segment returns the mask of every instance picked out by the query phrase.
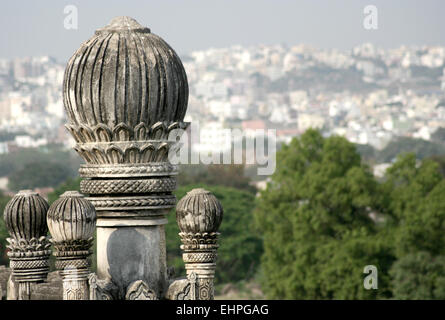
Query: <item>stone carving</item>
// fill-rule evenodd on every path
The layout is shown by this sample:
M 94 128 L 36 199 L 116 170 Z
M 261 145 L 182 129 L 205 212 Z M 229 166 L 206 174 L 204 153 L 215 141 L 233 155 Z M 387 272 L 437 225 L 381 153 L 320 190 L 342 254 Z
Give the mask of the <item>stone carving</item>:
M 126 296 L 126 300 L 157 300 L 157 298 L 155 292 L 149 289 L 148 285 L 143 281 L 142 280 L 138 280 L 132 283 L 131 283 L 127 290 Z
M 169 297 L 176 299 L 205 300 L 212 300 L 214 296 L 214 289 L 213 282 L 216 265 L 216 261 L 217 255 L 216 251 L 218 247 L 217 241 L 218 235 L 217 231 L 221 223 L 223 215 L 223 209 L 220 203 L 214 195 L 203 189 L 194 189 L 179 201 L 176 208 L 176 216 L 178 225 L 181 231 L 179 234 L 182 242 L 183 258 L 188 277 L 188 283 L 184 282 L 173 282 L 170 286 L 169 291 Z
M 135 135 L 129 132 L 136 132 L 138 137 L 142 136 L 158 122 L 174 123 L 183 120 L 186 111 L 188 98 L 188 87 L 186 74 L 183 65 L 174 50 L 162 39 L 130 17 L 117 17 L 107 26 L 96 31 L 95 35 L 81 46 L 71 58 L 66 68 L 63 87 L 64 95 L 64 103 L 70 124 L 96 132 L 96 137 L 118 137 L 118 139 L 128 141 Z
M 97 227 L 98 259 L 97 284 L 104 279 L 118 288 L 98 285 L 96 291 L 103 290 L 111 298 L 132 298 L 146 294 L 143 284 L 131 295 L 125 294 L 130 283 L 145 283 L 157 297 L 161 297 L 166 287 L 166 265 L 164 217 L 177 201 L 172 193 L 176 186 L 177 167 L 169 163 L 168 153 L 177 151 L 180 146 L 177 138 L 190 124 L 183 122 L 188 102 L 188 85 L 184 67 L 174 50 L 162 39 L 129 17 L 117 17 L 107 26 L 96 31 L 92 38 L 81 45 L 68 62 L 65 72 L 63 87 L 64 105 L 69 123 L 65 125 L 76 141 L 75 149 L 86 162 L 79 170 L 82 179 L 81 190 L 96 208 L 98 216 Z M 121 248 L 123 239 L 130 241 L 137 252 L 131 255 Z M 123 263 L 128 267 L 124 270 L 117 267 Z M 159 263 L 148 265 L 154 259 Z M 138 250 L 149 246 L 151 250 Z M 118 294 L 112 294 L 109 290 L 116 290 Z
M 150 141 L 167 140 L 173 131 L 178 129 L 185 130 L 189 123 L 179 122 L 167 122 L 158 122 L 149 127 L 143 121 L 133 128 L 125 123 L 121 123 L 115 126 L 111 127 L 105 124 L 99 124 L 91 128 L 89 126 L 68 124 L 66 126 L 74 138 L 77 143 L 97 143 L 102 142 L 106 143 L 110 142 L 131 141 Z
M 91 194 L 117 194 L 128 193 L 130 194 L 147 193 L 172 192 L 176 187 L 176 178 L 161 177 L 163 178 L 140 179 L 136 180 L 81 180 L 80 187 L 81 192 Z
M 90 300 L 113 300 L 113 296 L 109 293 L 115 291 L 117 288 L 108 280 L 110 279 L 102 280 L 98 279 L 96 274 L 95 273 L 91 273 L 88 277 L 88 281 L 90 292 Z
M 216 232 L 220 225 L 222 220 L 223 210 L 221 205 L 215 196 L 208 191 L 200 188 L 199 189 L 195 189 L 187 193 L 187 195 L 178 202 L 176 213 L 176 219 L 181 232 L 186 233 L 209 233 Z
M 46 223 L 46 218 L 48 207 L 48 203 L 40 196 L 36 193 L 29 190 L 22 190 L 9 201 L 4 210 L 4 216 L 6 227 L 12 238 L 8 238 L 8 255 L 13 278 L 18 284 L 18 300 L 27 300 L 31 299 L 31 288 L 34 284 L 42 282 L 46 279 L 49 271 L 49 265 L 48 258 L 51 253 L 50 248 L 50 243 L 46 236 L 48 229 Z
M 168 195 L 164 196 L 161 195 L 157 196 L 142 196 L 122 197 L 118 197 L 106 199 L 99 198 L 89 197 L 89 201 L 95 206 L 97 211 L 124 210 L 130 210 L 137 209 L 139 210 L 156 209 L 156 208 L 161 209 L 170 208 L 175 205 L 176 201 L 176 197 L 173 195 Z
M 63 300 L 87 300 L 91 297 L 88 286 L 89 266 L 88 256 L 91 254 L 90 246 L 91 248 L 96 222 L 96 214 L 94 206 L 76 191 L 67 191 L 57 200 L 52 204 L 48 211 L 47 221 L 50 232 L 53 238 L 52 242 L 55 248 L 56 266 L 63 280 Z
M 165 296 L 166 299 L 171 300 L 190 300 L 190 295 L 189 297 L 190 289 L 190 283 L 188 279 L 177 279 L 179 280 L 175 280 L 169 284 L 167 292 Z
M 135 176 L 136 177 L 144 177 L 161 176 L 168 175 L 173 176 L 178 174 L 178 170 L 176 165 L 173 165 L 167 162 L 163 162 L 159 163 L 138 164 L 124 165 L 103 165 L 105 164 L 97 165 L 81 165 L 79 172 L 83 177 L 94 177 L 117 178 L 121 177 L 126 178 Z
M 107 143 L 85 144 L 77 144 L 75 148 L 74 148 L 88 164 L 126 164 L 131 163 L 135 164 L 140 163 L 159 162 L 163 162 L 167 161 L 169 152 L 176 152 L 178 145 L 176 141 L 152 141 L 150 142 L 137 142 Z

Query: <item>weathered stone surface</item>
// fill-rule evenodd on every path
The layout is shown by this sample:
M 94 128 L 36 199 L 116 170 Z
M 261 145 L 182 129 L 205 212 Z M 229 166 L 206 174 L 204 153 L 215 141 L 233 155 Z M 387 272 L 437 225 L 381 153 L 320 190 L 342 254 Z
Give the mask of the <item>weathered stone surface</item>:
M 0 288 L 1 286 L 0 295 L 0 300 L 2 299 L 6 299 L 8 282 L 11 271 L 10 269 L 5 266 L 0 266 Z
M 63 194 L 52 204 L 48 211 L 47 218 L 47 225 L 54 241 L 57 242 L 79 240 L 86 240 L 90 238 L 94 235 L 96 218 L 96 212 L 94 206 L 89 201 L 85 199 L 83 195 L 76 191 L 68 191 Z
M 199 188 L 200 189 L 194 189 L 190 192 L 178 202 L 176 210 L 176 219 L 181 232 L 186 233 L 209 233 L 216 232 L 221 223 L 223 215 L 223 209 L 220 203 L 214 195 L 207 190 Z
M 181 248 L 183 251 L 183 258 L 187 275 L 187 281 L 182 280 L 178 280 L 171 283 L 167 291 L 167 297 L 171 299 L 210 300 L 214 299 L 214 288 L 213 281 L 215 272 L 218 246 L 217 241 L 218 235 L 217 231 L 221 223 L 223 214 L 223 209 L 220 203 L 215 196 L 208 191 L 203 189 L 195 189 L 191 191 L 178 202 L 176 210 L 176 216 L 178 225 L 181 231 L 180 235 L 182 243 Z
M 22 190 L 9 201 L 5 208 L 4 215 L 6 226 L 11 237 L 7 239 L 8 256 L 10 260 L 10 266 L 14 280 L 18 282 L 18 299 L 22 300 L 26 300 L 30 299 L 32 290 L 36 283 L 43 282 L 46 278 L 49 271 L 49 266 L 50 244 L 46 236 L 48 229 L 46 223 L 46 216 L 48 208 L 47 202 L 36 193 L 29 190 Z
M 145 130 L 159 122 L 173 123 L 183 120 L 187 108 L 188 94 L 188 85 L 185 70 L 175 51 L 162 39 L 130 17 L 117 17 L 107 26 L 96 31 L 94 36 L 81 45 L 69 61 L 66 70 L 64 80 L 64 103 L 69 121 L 74 131 L 80 132 L 82 126 L 96 132 L 96 139 L 106 141 L 112 137 L 122 137 L 127 133 L 119 132 L 119 128 L 135 130 L 138 125 Z M 137 136 L 129 133 L 123 140 L 134 140 Z
M 94 206 L 77 191 L 67 191 L 58 199 L 52 204 L 48 211 L 47 219 L 49 229 L 53 238 L 52 240 L 55 249 L 56 267 L 58 269 L 63 280 L 63 300 L 87 300 L 91 297 L 88 286 L 89 266 L 89 262 L 88 257 L 91 253 L 90 248 L 91 247 L 96 223 L 96 214 Z
M 46 235 L 48 231 L 46 220 L 46 216 L 48 208 L 48 203 L 38 194 L 30 190 L 21 190 L 7 204 L 4 211 L 4 216 L 6 227 L 11 237 L 17 240 L 22 239 L 30 240 L 33 238 L 39 238 Z
M 169 163 L 168 153 L 177 149 L 179 145 L 171 135 L 187 128 L 188 124 L 183 122 L 188 102 L 188 87 L 186 74 L 180 59 L 167 43 L 129 17 L 117 17 L 107 26 L 98 30 L 92 38 L 82 44 L 67 64 L 63 87 L 64 104 L 69 121 L 67 127 L 77 143 L 75 149 L 86 162 L 79 171 L 82 177 L 81 191 L 89 196 L 97 211 L 97 281 L 96 296 L 100 299 L 150 298 L 149 290 L 157 297 L 164 297 L 166 281 L 165 215 L 174 207 L 175 199 L 172 193 L 176 186 L 177 168 Z M 137 289 L 133 289 L 135 282 L 139 284 Z
M 46 281 L 41 283 L 33 284 L 31 289 L 30 298 L 32 300 L 62 300 L 62 280 L 58 272 L 50 272 L 47 277 Z M 12 291 L 14 287 L 17 289 L 17 283 L 8 284 L 11 274 L 11 270 L 5 266 L 0 266 L 0 285 L 2 288 L 2 299 L 6 300 L 6 298 L 14 300 L 18 299 L 15 292 L 7 292 L 7 290 Z

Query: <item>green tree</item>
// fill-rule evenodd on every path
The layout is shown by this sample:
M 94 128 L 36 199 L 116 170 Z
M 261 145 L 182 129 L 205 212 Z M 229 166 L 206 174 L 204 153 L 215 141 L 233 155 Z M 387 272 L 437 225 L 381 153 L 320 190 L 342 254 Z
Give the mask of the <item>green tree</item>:
M 445 191 L 445 182 L 439 170 L 439 165 L 431 160 L 417 161 L 413 153 L 400 155 L 394 165 L 389 168 L 385 177 L 386 181 L 384 185 L 385 192 L 390 198 L 387 207 L 389 216 L 393 217 L 392 228 L 392 233 L 394 237 L 394 247 L 398 258 L 419 251 L 426 251 L 434 255 L 445 254 L 445 211 L 445 203 L 442 198 Z
M 45 162 L 36 162 L 12 173 L 9 177 L 8 187 L 12 190 L 17 191 L 21 189 L 32 189 L 40 187 L 53 187 L 58 185 L 73 175 L 72 174 L 71 170 L 61 163 L 51 162 Z
M 384 240 L 386 235 L 370 217 L 370 212 L 381 212 L 385 203 L 380 188 L 367 166 L 363 165 L 354 145 L 343 138 L 334 136 L 326 139 L 316 130 L 308 130 L 299 138 L 294 138 L 289 145 L 285 145 L 277 154 L 277 168 L 266 190 L 261 193 L 255 213 L 256 223 L 263 237 L 264 253 L 262 259 L 263 277 L 263 289 L 269 298 L 288 299 L 349 299 L 386 297 L 390 295 L 389 280 L 386 276 L 379 280 L 379 290 L 365 290 L 363 286 L 363 268 L 367 265 L 377 265 L 382 275 L 387 272 L 393 260 L 390 244 Z
M 395 299 L 434 299 L 445 300 L 445 256 L 441 256 L 433 257 L 429 252 L 421 251 L 420 252 L 408 254 L 394 263 L 390 273 L 394 280 L 393 294 Z
M 224 209 L 223 221 L 219 230 L 221 234 L 220 246 L 218 250 L 218 260 L 216 274 L 216 281 L 222 283 L 252 278 L 259 267 L 260 258 L 262 251 L 262 242 L 260 237 L 256 234 L 252 228 L 253 219 L 252 212 L 254 205 L 254 195 L 248 192 L 233 188 L 221 186 L 209 186 L 200 184 L 180 187 L 175 193 L 176 197 L 180 199 L 189 191 L 195 188 L 204 188 L 212 192 L 218 199 L 221 203 Z M 169 223 L 166 226 L 166 237 L 168 261 L 169 265 L 174 266 L 178 275 L 184 274 L 184 265 L 181 256 L 180 247 L 181 243 L 178 235 L 179 229 L 177 225 L 175 212 L 173 211 L 168 216 Z
M 254 193 L 256 192 L 256 188 L 250 184 L 250 179 L 245 176 L 245 170 L 244 165 L 217 165 L 213 164 L 211 165 L 184 165 L 182 166 L 178 176 L 178 181 L 179 185 L 203 184 L 210 185 L 217 185 L 231 187 Z
M 397 158 L 397 156 L 403 153 L 414 153 L 418 159 L 422 159 L 436 155 L 445 154 L 445 146 L 441 143 L 434 142 L 428 141 L 422 139 L 418 139 L 407 137 L 399 137 L 388 144 L 384 149 L 377 153 L 377 162 L 390 162 Z
M 392 280 L 393 294 L 395 299 L 445 299 L 445 238 L 445 203 L 442 198 L 445 191 L 445 181 L 440 170 L 440 163 L 434 159 L 425 159 L 421 162 L 416 160 L 415 154 L 409 153 L 400 155 L 395 163 L 387 171 L 384 185 L 385 193 L 389 195 L 388 215 L 392 217 L 391 222 L 388 226 L 388 231 L 392 235 L 394 250 L 397 260 L 392 267 L 390 273 Z

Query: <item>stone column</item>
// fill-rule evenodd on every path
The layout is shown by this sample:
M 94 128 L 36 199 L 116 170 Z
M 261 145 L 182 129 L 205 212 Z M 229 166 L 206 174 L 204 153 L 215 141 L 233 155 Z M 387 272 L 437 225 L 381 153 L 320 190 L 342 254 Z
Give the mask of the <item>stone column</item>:
M 57 200 L 52 204 L 48 211 L 47 220 L 49 230 L 52 236 L 52 240 L 55 250 L 54 254 L 56 258 L 56 269 L 58 269 L 63 281 L 63 300 L 89 300 L 90 295 L 88 286 L 89 270 L 90 264 L 88 258 L 91 253 L 90 246 L 91 248 L 96 222 L 96 214 L 95 209 L 92 204 L 76 191 L 67 191 Z
M 214 297 L 214 279 L 218 246 L 217 242 L 219 233 L 217 231 L 221 223 L 223 215 L 223 209 L 220 203 L 214 195 L 203 189 L 194 189 L 178 202 L 176 210 L 178 225 L 181 231 L 178 235 L 181 237 L 184 262 L 188 280 L 190 284 L 190 290 L 188 296 L 189 300 L 212 300 Z
M 9 249 L 8 256 L 10 260 L 10 266 L 14 283 L 18 283 L 18 300 L 28 300 L 32 299 L 32 289 L 36 284 L 44 281 L 47 277 L 49 269 L 50 242 L 46 236 L 48 231 L 46 223 L 46 218 L 48 207 L 48 203 L 38 194 L 30 190 L 22 190 L 9 201 L 5 208 L 4 216 L 6 227 L 11 237 L 7 239 L 9 245 L 6 247 Z
M 187 79 L 182 63 L 172 48 L 162 39 L 129 17 L 117 17 L 107 26 L 96 31 L 95 35 L 81 46 L 68 62 L 63 85 L 64 104 L 69 121 L 67 127 L 76 141 L 75 149 L 86 162 L 80 169 L 82 193 L 87 194 L 97 213 L 97 275 L 98 297 L 110 299 L 150 299 L 163 297 L 166 285 L 165 216 L 177 201 L 172 193 L 176 186 L 177 167 L 170 164 L 168 157 L 169 152 L 177 148 L 176 133 L 186 129 L 188 124 L 183 122 L 188 100 L 188 88 Z

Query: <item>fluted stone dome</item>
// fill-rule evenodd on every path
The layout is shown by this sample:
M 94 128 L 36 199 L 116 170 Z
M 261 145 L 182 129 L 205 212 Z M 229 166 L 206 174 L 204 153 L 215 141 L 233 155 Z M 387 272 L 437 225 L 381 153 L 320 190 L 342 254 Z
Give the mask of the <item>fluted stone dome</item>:
M 178 203 L 176 209 L 176 217 L 179 228 L 183 233 L 211 233 L 217 231 L 221 223 L 223 215 L 223 209 L 218 199 L 210 192 L 201 188 L 194 189 L 186 194 Z
M 46 235 L 48 231 L 46 220 L 48 205 L 47 201 L 37 193 L 30 190 L 20 190 L 7 204 L 4 211 L 4 216 L 6 227 L 12 237 L 17 240 L 21 239 L 30 240 L 33 238 L 39 238 Z
M 63 194 L 52 204 L 48 211 L 47 218 L 48 227 L 54 241 L 59 242 L 63 241 L 86 240 L 93 236 L 96 224 L 96 212 L 94 206 L 89 201 L 85 199 L 83 195 L 76 191 L 68 191 Z
M 78 142 L 105 142 L 115 140 L 121 141 L 149 139 L 149 129 L 162 122 L 166 128 L 173 123 L 181 123 L 186 113 L 188 98 L 188 86 L 186 74 L 180 59 L 173 49 L 162 39 L 130 17 L 115 17 L 109 25 L 96 31 L 93 37 L 81 45 L 68 62 L 65 73 L 63 88 L 64 104 L 69 121 L 68 128 Z

